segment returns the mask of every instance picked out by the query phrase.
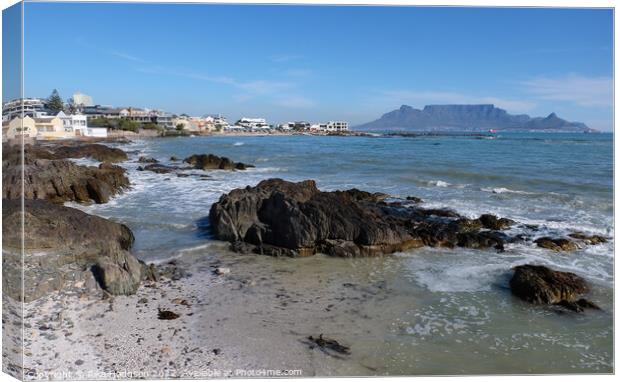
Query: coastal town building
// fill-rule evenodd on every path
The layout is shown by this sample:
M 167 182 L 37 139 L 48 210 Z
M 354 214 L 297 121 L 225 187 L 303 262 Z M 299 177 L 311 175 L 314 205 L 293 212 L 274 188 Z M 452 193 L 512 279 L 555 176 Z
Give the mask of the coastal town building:
M 329 121 L 326 125 L 326 131 L 329 132 L 344 132 L 348 131 L 348 122 L 342 121 Z
M 309 131 L 311 125 L 309 122 L 303 121 L 298 121 L 294 122 L 289 122 L 278 125 L 278 129 L 286 132 L 295 131 Z
M 37 132 L 36 139 L 47 140 L 64 139 L 76 137 L 75 132 L 66 130 L 62 119 L 57 116 L 42 116 L 34 118 L 34 121 Z
M 118 108 L 106 106 L 96 105 L 94 106 L 85 107 L 81 110 L 87 117 L 89 119 L 101 118 L 110 119 L 125 119 L 143 124 L 150 123 L 154 123 L 166 129 L 174 129 L 176 126 L 173 121 L 173 115 L 169 113 L 157 110 L 146 109 L 129 107 L 125 108 Z
M 265 130 L 270 129 L 270 125 L 266 121 L 266 119 L 262 118 L 254 118 L 242 117 L 235 125 L 241 126 L 246 129 L 254 131 L 259 130 Z
M 94 105 L 92 97 L 85 94 L 83 94 L 78 91 L 78 92 L 74 93 L 72 97 L 73 103 L 79 108 L 95 106 Z
M 86 115 L 80 114 L 70 114 L 68 115 L 61 111 L 56 116 L 61 119 L 66 132 L 73 132 L 75 136 L 87 136 L 87 119 Z
M 2 108 L 2 121 L 10 121 L 16 117 L 26 117 L 24 116 L 37 117 L 48 114 L 45 108 L 45 100 L 40 98 L 22 98 L 13 100 L 3 103 Z
M 2 134 L 3 142 L 11 140 L 20 139 L 23 137 L 24 139 L 35 138 L 37 135 L 37 129 L 35 125 L 35 120 L 29 116 L 25 116 L 24 118 L 16 117 L 9 121 L 4 121 L 2 125 Z

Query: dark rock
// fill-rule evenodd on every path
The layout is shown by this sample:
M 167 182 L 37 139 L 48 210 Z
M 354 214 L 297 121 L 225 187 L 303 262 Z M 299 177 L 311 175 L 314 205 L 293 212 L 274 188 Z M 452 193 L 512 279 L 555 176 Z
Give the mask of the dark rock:
M 21 199 L 22 195 L 25 199 L 45 199 L 58 203 L 68 201 L 106 203 L 111 196 L 121 192 L 129 186 L 129 181 L 125 174 L 125 170 L 121 167 L 107 163 L 102 163 L 97 167 L 77 165 L 69 160 L 53 160 L 47 159 L 49 153 L 42 149 L 26 150 L 23 167 L 17 150 L 11 148 L 3 161 L 3 198 L 10 199 Z M 22 169 L 23 171 L 23 195 L 22 193 Z
M 598 235 L 588 235 L 580 232 L 576 232 L 568 235 L 570 237 L 581 241 L 589 245 L 595 245 L 608 242 L 606 238 Z
M 128 159 L 127 155 L 123 150 L 106 146 L 101 144 L 80 144 L 76 145 L 59 147 L 54 150 L 54 157 L 58 159 L 67 158 L 90 158 L 102 162 L 112 162 L 110 163 L 125 161 Z
M 169 173 L 174 172 L 181 169 L 180 167 L 174 166 L 168 166 L 160 164 L 154 163 L 153 163 L 140 168 L 137 170 L 144 171 L 149 171 L 154 172 L 160 174 L 165 174 Z
M 167 310 L 163 310 L 159 309 L 158 312 L 158 319 L 163 320 L 172 320 L 176 319 L 180 317 L 180 315 L 171 311 Z
M 96 292 L 100 287 L 111 294 L 133 294 L 149 271 L 149 267 L 131 255 L 128 251 L 133 244 L 134 238 L 128 227 L 100 217 L 89 215 L 79 210 L 40 200 L 24 200 L 24 214 L 25 232 L 23 248 L 26 254 L 24 258 L 24 290 L 22 291 L 20 277 L 14 275 L 22 268 L 21 261 L 22 240 L 21 229 L 21 201 L 4 199 L 3 204 L 3 286 L 10 296 L 21 296 L 23 292 L 25 301 L 32 301 L 50 292 L 82 284 L 85 291 Z
M 560 306 L 569 310 L 576 312 L 582 312 L 586 309 L 600 310 L 601 308 L 597 305 L 590 301 L 583 298 L 576 301 L 571 301 L 563 300 L 557 303 L 556 305 Z
M 138 160 L 139 163 L 159 163 L 159 161 L 151 157 L 140 156 Z
M 320 334 L 318 338 L 313 338 L 315 337 L 309 335 L 308 340 L 320 347 L 318 348 L 331 350 L 337 353 L 347 355 L 351 354 L 350 348 L 347 346 L 341 344 L 337 341 L 333 339 L 323 337 L 323 334 Z
M 180 161 L 180 160 L 179 158 L 175 156 L 171 156 L 170 159 L 170 161 Z
M 424 201 L 421 198 L 413 196 L 408 196 L 407 195 L 406 200 L 416 203 L 421 203 Z
M 562 302 L 564 301 L 569 303 L 578 301 L 581 295 L 588 293 L 590 288 L 586 281 L 582 278 L 573 273 L 556 271 L 544 266 L 528 265 L 522 265 L 514 268 L 514 275 L 510 281 L 510 285 L 512 293 L 525 301 L 536 304 L 567 304 Z
M 233 250 L 239 252 L 250 252 L 274 256 L 308 256 L 320 252 L 335 256 L 350 257 L 386 254 L 423 246 L 450 247 L 461 246 L 480 249 L 493 247 L 501 251 L 508 236 L 496 231 L 479 231 L 483 224 L 478 220 L 467 219 L 451 210 L 396 206 L 382 202 L 388 196 L 380 193 L 369 193 L 355 189 L 344 191 L 320 192 L 312 180 L 294 183 L 278 179 L 270 179 L 259 183 L 256 187 L 233 190 L 212 206 L 209 217 L 211 231 L 217 239 L 229 241 Z
M 539 247 L 548 249 L 556 251 L 571 251 L 579 248 L 575 242 L 565 238 L 561 238 L 541 237 L 534 241 Z
M 478 219 L 481 223 L 483 227 L 488 229 L 495 230 L 501 230 L 509 228 L 512 225 L 516 223 L 512 220 L 504 218 L 498 218 L 497 216 L 490 214 L 483 214 Z
M 228 158 L 224 157 L 220 157 L 212 154 L 204 154 L 200 155 L 196 154 L 191 156 L 184 159 L 184 162 L 188 163 L 193 167 L 197 169 L 208 170 L 212 169 L 231 170 L 244 170 L 250 167 L 255 167 L 252 165 L 246 164 L 238 162 L 239 163 L 234 162 Z

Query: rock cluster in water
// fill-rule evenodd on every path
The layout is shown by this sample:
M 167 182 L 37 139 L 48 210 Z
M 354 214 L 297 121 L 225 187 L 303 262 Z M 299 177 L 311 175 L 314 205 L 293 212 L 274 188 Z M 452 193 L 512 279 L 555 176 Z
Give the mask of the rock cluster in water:
M 26 146 L 24 150 L 23 163 L 20 148 L 16 146 L 4 146 L 3 151 L 3 188 L 2 197 L 8 199 L 39 199 L 43 199 L 58 203 L 68 201 L 106 203 L 110 197 L 129 187 L 129 182 L 124 169 L 108 162 L 101 163 L 98 167 L 78 165 L 66 159 L 60 159 L 61 155 L 58 150 L 52 151 L 36 146 Z M 105 150 L 98 148 L 97 152 L 102 155 Z M 67 147 L 60 147 L 60 152 L 65 152 Z M 107 147 L 102 145 L 86 145 L 95 146 Z M 24 187 L 22 193 L 22 178 Z M 112 157 L 118 157 L 115 153 Z
M 222 196 L 211 208 L 209 216 L 211 232 L 217 239 L 229 241 L 233 250 L 275 256 L 308 256 L 320 252 L 332 256 L 351 257 L 381 255 L 423 246 L 440 247 L 492 248 L 502 252 L 506 243 L 533 240 L 525 235 L 512 236 L 503 231 L 515 225 L 515 221 L 486 213 L 475 219 L 466 218 L 453 211 L 444 209 L 426 209 L 419 206 L 420 198 L 409 197 L 404 201 L 387 202 L 388 195 L 357 190 L 325 192 L 318 190 L 314 181 L 310 180 L 295 183 L 277 179 L 261 181 L 257 186 L 234 190 Z M 585 280 L 571 273 L 555 271 L 542 266 L 524 265 L 515 268 L 515 273 L 510 283 L 513 293 L 526 301 L 536 304 L 558 305 L 576 311 L 599 307 L 580 296 L 588 293 L 589 287 Z M 599 244 L 606 240 L 601 236 L 572 233 L 569 238 L 540 238 L 534 241 L 538 246 L 556 251 L 574 250 L 583 245 Z
M 226 157 L 220 157 L 216 155 L 210 154 L 195 154 L 191 156 L 184 159 L 184 162 L 190 164 L 193 168 L 205 170 L 211 170 L 215 169 L 226 170 L 244 170 L 250 167 L 254 167 L 253 165 L 241 163 L 242 162 L 235 162 Z
M 515 223 L 511 220 L 490 215 L 484 215 L 477 219 L 469 219 L 450 210 L 438 209 L 426 209 L 412 205 L 406 207 L 401 203 L 388 203 L 384 201 L 387 195 L 355 190 L 324 192 L 318 190 L 314 181 L 310 180 L 294 183 L 278 179 L 270 179 L 260 182 L 257 186 L 234 190 L 223 196 L 212 207 L 209 216 L 213 233 L 217 239 L 233 242 L 233 249 L 271 255 L 304 256 L 320 252 L 335 256 L 353 257 L 386 254 L 423 246 L 442 247 L 494 248 L 501 250 L 510 237 L 501 231 Z

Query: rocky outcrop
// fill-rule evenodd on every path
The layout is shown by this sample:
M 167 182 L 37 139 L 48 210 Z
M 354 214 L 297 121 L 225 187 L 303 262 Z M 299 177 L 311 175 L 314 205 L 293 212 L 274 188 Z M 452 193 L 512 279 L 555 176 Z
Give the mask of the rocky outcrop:
M 488 225 L 488 221 L 496 222 L 493 227 L 504 228 L 509 222 L 498 218 L 468 219 L 451 210 L 421 208 L 416 205 L 404 206 L 383 201 L 387 195 L 370 193 L 354 189 L 346 191 L 322 192 L 318 190 L 314 181 L 309 180 L 297 183 L 288 182 L 280 179 L 271 179 L 260 182 L 257 186 L 233 190 L 212 206 L 209 217 L 212 232 L 217 239 L 231 242 L 233 250 L 279 256 L 304 256 L 320 252 L 335 256 L 368 256 L 391 253 L 421 246 L 445 247 L 494 248 L 502 251 L 505 242 L 511 238 L 498 230 L 484 230 L 483 220 Z
M 134 241 L 133 234 L 128 227 L 96 216 L 89 215 L 79 210 L 40 200 L 25 200 L 24 213 L 24 291 L 21 287 L 21 274 L 22 224 L 21 201 L 3 199 L 3 206 L 3 288 L 12 298 L 19 299 L 23 295 L 25 301 L 32 301 L 50 292 L 67 288 L 74 288 L 79 293 L 93 293 L 102 289 L 111 294 L 118 295 L 134 293 L 143 279 L 156 277 L 153 269 L 134 257 L 128 252 Z
M 568 236 L 572 238 L 580 241 L 588 245 L 595 245 L 605 243 L 607 242 L 607 238 L 604 237 L 599 235 L 588 235 L 584 233 L 580 232 L 575 232 L 568 235 Z
M 20 199 L 22 196 L 27 199 L 44 199 L 59 203 L 67 201 L 105 203 L 113 196 L 129 186 L 129 181 L 125 174 L 125 170 L 118 166 L 105 162 L 96 167 L 78 165 L 68 160 L 52 159 L 56 154 L 39 147 L 26 146 L 24 152 L 23 179 L 22 175 L 22 162 L 20 150 L 13 148 L 4 153 L 3 164 L 3 188 L 2 197 L 8 199 Z M 24 190 L 22 194 L 22 178 Z
M 598 309 L 598 307 L 593 303 L 581 297 L 590 291 L 590 287 L 584 279 L 571 272 L 564 272 L 556 271 L 544 266 L 530 265 L 522 265 L 514 268 L 514 274 L 510 282 L 510 287 L 513 294 L 526 301 L 534 304 L 551 305 L 559 305 L 572 310 L 581 311 L 585 308 L 591 308 Z
M 88 158 L 103 162 L 108 162 L 112 163 L 124 161 L 128 159 L 127 155 L 123 150 L 100 144 L 74 144 L 72 141 L 70 146 L 62 146 L 55 148 L 54 153 L 55 158 L 61 159 L 64 158 Z
M 253 165 L 241 163 L 242 162 L 234 162 L 226 157 L 221 157 L 211 154 L 204 154 L 200 155 L 196 154 L 191 156 L 184 159 L 184 162 L 188 163 L 193 167 L 197 169 L 208 170 L 220 169 L 221 170 L 244 170 L 250 167 L 254 167 Z
M 579 248 L 576 242 L 566 238 L 541 237 L 534 241 L 539 247 L 559 252 L 562 251 L 571 251 L 575 250 Z

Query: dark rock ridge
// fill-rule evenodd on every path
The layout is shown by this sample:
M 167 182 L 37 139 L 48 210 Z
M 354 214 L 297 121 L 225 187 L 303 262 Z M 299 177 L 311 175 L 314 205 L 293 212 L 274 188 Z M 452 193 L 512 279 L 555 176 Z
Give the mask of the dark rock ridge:
M 514 275 L 510 281 L 510 285 L 512 293 L 522 299 L 533 304 L 550 305 L 559 305 L 572 310 L 581 311 L 585 308 L 599 309 L 597 305 L 581 297 L 590 291 L 590 286 L 584 279 L 571 272 L 564 272 L 552 270 L 544 266 L 530 265 L 522 265 L 514 268 Z
M 481 105 L 428 105 L 421 110 L 405 105 L 396 110 L 387 113 L 377 120 L 354 127 L 355 129 L 380 131 L 385 130 L 406 130 L 418 131 L 441 130 L 452 131 L 457 130 L 478 131 L 491 129 L 512 130 L 531 130 L 576 131 L 591 131 L 585 124 L 578 122 L 569 122 L 560 118 L 553 112 L 546 117 L 537 117 L 533 118 L 525 114 L 517 115 L 508 114 L 505 110 L 498 108 L 491 104 L 483 104 Z
M 102 289 L 111 294 L 118 295 L 134 293 L 142 280 L 156 278 L 154 267 L 145 264 L 134 257 L 128 252 L 134 240 L 133 234 L 128 227 L 75 209 L 40 200 L 25 200 L 24 224 L 24 285 L 23 296 L 26 301 L 31 301 L 56 290 L 76 289 L 78 293 L 92 293 Z M 3 289 L 13 298 L 18 299 L 22 297 L 21 280 L 21 250 L 22 246 L 21 223 L 21 200 L 2 200 L 3 273 Z
M 118 166 L 105 162 L 96 167 L 78 165 L 70 161 L 61 159 L 50 159 L 59 155 L 39 147 L 27 146 L 24 148 L 23 185 L 23 197 L 27 199 L 45 199 L 58 203 L 68 201 L 105 203 L 112 196 L 120 192 L 129 185 L 129 181 L 125 174 L 125 170 Z M 8 199 L 20 199 L 22 195 L 22 166 L 21 153 L 19 147 L 3 147 L 3 173 L 2 177 L 3 187 L 2 197 Z
M 305 256 L 320 252 L 335 256 L 353 257 L 386 254 L 422 246 L 443 247 L 495 248 L 501 251 L 505 242 L 512 238 L 500 231 L 515 223 L 508 219 L 500 219 L 491 215 L 484 215 L 479 219 L 468 219 L 450 210 L 436 209 L 424 209 L 411 202 L 406 207 L 401 203 L 385 203 L 387 195 L 379 193 L 374 194 L 354 189 L 345 191 L 322 192 L 317 189 L 314 181 L 308 180 L 297 183 L 288 182 L 280 179 L 271 179 L 260 182 L 257 186 L 233 190 L 212 206 L 209 217 L 212 231 L 216 238 L 231 242 L 234 250 L 278 256 Z
M 54 151 L 55 158 L 90 158 L 102 162 L 108 162 L 112 163 L 124 161 L 128 159 L 127 155 L 123 150 L 100 144 L 76 144 L 69 146 L 63 146 L 57 147 Z
M 225 170 L 244 170 L 250 167 L 254 167 L 253 165 L 241 163 L 242 162 L 234 162 L 226 157 L 221 157 L 211 154 L 195 154 L 191 156 L 184 159 L 184 161 L 192 166 L 197 169 L 208 170 L 218 169 Z

